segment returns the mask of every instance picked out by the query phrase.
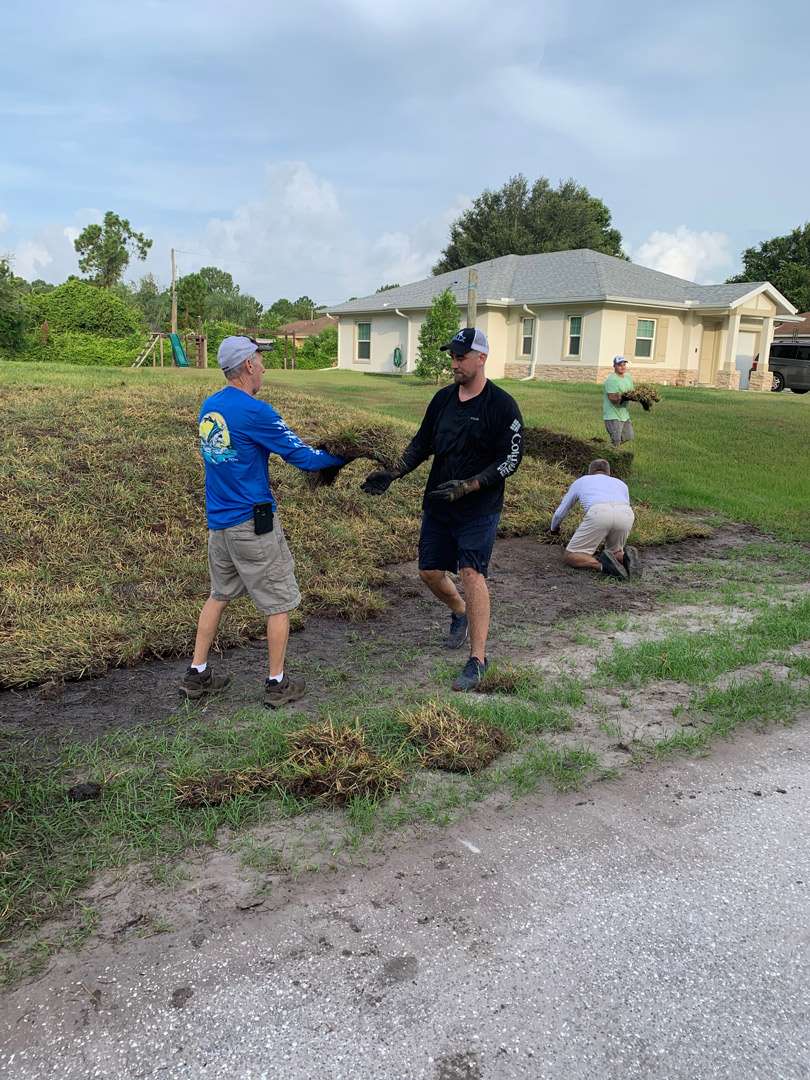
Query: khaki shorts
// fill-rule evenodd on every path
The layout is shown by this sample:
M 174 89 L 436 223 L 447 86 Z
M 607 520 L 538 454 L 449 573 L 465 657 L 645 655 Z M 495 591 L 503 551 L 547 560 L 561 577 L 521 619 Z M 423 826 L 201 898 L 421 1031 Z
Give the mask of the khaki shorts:
M 573 553 L 582 553 L 592 555 L 603 542 L 606 549 L 612 552 L 623 549 L 634 522 L 634 512 L 629 504 L 616 502 L 596 503 L 589 509 L 568 544 L 566 550 Z
M 278 517 L 274 515 L 273 531 L 256 536 L 253 520 L 222 530 L 208 530 L 208 556 L 212 598 L 221 601 L 230 601 L 246 593 L 250 596 L 259 611 L 268 616 L 292 610 L 300 604 L 301 598 L 294 572 L 294 562 Z

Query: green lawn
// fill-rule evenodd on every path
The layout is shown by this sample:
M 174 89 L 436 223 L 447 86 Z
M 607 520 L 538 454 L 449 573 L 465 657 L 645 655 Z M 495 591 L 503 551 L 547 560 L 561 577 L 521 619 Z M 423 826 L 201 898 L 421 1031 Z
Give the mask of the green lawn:
M 636 433 L 634 470 L 630 484 L 633 496 L 661 509 L 715 510 L 739 522 L 747 522 L 787 539 L 810 540 L 810 396 L 667 388 L 660 389 L 663 399 L 649 414 L 631 406 Z M 436 388 L 415 379 L 331 371 L 278 372 L 270 374 L 270 384 L 289 385 L 336 400 L 416 422 Z M 527 383 L 505 380 L 500 384 L 517 398 L 527 425 L 539 425 L 585 437 L 604 436 L 601 418 L 601 388 L 593 384 Z
M 636 432 L 634 472 L 630 483 L 633 496 L 661 509 L 714 510 L 736 521 L 748 522 L 786 539 L 810 540 L 810 396 L 662 388 L 663 401 L 649 413 L 633 409 Z M 302 391 L 359 408 L 369 409 L 414 422 L 419 420 L 436 387 L 412 378 L 330 371 L 269 371 L 264 396 L 272 400 L 273 386 Z M 527 424 L 540 425 L 586 437 L 603 436 L 599 387 L 593 384 L 522 383 L 509 380 L 502 383 L 518 400 Z M 198 385 L 200 394 L 222 383 L 219 371 L 83 369 L 67 366 L 0 363 L 0 394 L 4 386 L 68 384 L 102 388 L 169 384 Z

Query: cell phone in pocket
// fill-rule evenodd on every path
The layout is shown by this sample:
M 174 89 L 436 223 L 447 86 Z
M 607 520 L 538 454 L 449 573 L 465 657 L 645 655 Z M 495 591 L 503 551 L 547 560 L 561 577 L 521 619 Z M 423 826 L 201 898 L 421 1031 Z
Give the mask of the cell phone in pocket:
M 273 522 L 274 514 L 272 501 L 254 505 L 253 512 L 254 528 L 256 535 L 261 535 L 273 531 Z

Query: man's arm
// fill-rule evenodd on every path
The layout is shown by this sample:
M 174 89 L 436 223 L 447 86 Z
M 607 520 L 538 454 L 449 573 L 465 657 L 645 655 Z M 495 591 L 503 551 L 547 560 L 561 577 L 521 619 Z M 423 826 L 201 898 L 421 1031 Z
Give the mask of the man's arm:
M 309 446 L 289 427 L 278 413 L 268 403 L 260 402 L 266 407 L 257 411 L 249 432 L 250 437 L 270 452 L 276 454 L 292 465 L 304 471 L 316 471 L 346 465 L 347 460 Z
M 551 521 L 550 528 L 550 532 L 557 532 L 561 524 L 572 508 L 577 498 L 576 480 L 569 487 L 554 514 Z
M 433 454 L 434 450 L 433 442 L 438 408 L 435 404 L 438 394 L 430 402 L 417 432 L 404 451 L 395 467 L 389 470 L 377 470 L 369 474 L 361 486 L 361 490 L 367 494 L 377 495 L 385 493 L 393 481 L 404 476 L 413 471 Z

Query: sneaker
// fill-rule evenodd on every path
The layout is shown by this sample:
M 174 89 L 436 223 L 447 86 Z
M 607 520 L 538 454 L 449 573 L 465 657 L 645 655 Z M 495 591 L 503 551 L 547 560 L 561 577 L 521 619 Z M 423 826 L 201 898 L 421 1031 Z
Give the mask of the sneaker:
M 285 673 L 280 683 L 266 678 L 264 690 L 264 706 L 273 709 L 280 708 L 297 700 L 304 696 L 305 690 L 305 683 L 303 679 L 292 679 Z
M 455 691 L 469 691 L 475 689 L 481 681 L 488 667 L 488 662 L 485 658 L 482 662 L 477 657 L 471 656 L 468 660 L 463 670 L 452 683 L 452 689 Z
M 191 666 L 188 667 L 181 685 L 181 690 L 189 700 L 197 700 L 208 694 L 224 690 L 230 683 L 232 679 L 228 676 L 215 676 L 209 664 L 203 672 L 199 672 Z
M 447 637 L 445 640 L 445 647 L 449 649 L 458 649 L 468 640 L 468 619 L 466 614 L 458 614 L 452 613 L 451 618 L 450 629 Z
M 609 552 L 604 550 L 598 555 L 598 560 L 601 564 L 602 568 L 602 573 L 622 580 L 627 580 L 628 573 L 624 566 Z
M 639 552 L 637 548 L 633 546 L 625 546 L 624 551 L 623 564 L 630 578 L 639 578 L 642 576 L 643 568 Z

